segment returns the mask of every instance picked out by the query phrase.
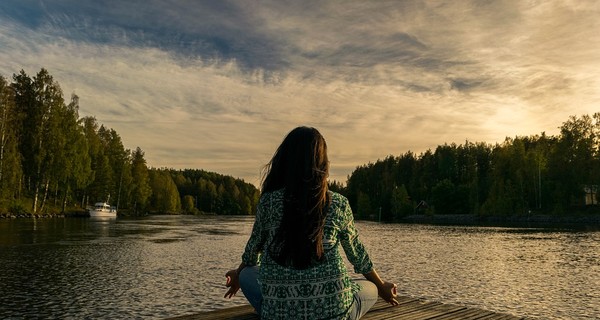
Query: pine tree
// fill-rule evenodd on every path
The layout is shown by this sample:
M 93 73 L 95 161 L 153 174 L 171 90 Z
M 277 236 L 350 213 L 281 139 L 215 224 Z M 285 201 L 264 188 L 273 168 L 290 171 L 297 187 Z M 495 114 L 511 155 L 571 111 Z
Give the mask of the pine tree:
M 145 210 L 152 191 L 150 185 L 148 169 L 146 165 L 146 161 L 144 158 L 144 152 L 138 146 L 132 155 L 132 165 L 131 169 L 132 175 L 132 197 L 131 201 L 133 202 L 131 206 L 135 214 L 139 214 Z

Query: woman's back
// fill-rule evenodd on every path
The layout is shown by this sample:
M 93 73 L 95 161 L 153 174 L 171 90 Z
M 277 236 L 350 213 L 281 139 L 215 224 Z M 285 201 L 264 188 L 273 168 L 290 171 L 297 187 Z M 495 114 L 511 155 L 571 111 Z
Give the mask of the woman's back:
M 359 288 L 350 278 L 339 250 L 341 243 L 349 260 L 355 267 L 355 272 L 364 273 L 372 270 L 372 264 L 362 244 L 358 240 L 350 207 L 346 198 L 339 194 L 329 191 L 331 201 L 327 211 L 323 237 L 324 259 L 309 268 L 299 270 L 283 266 L 277 263 L 270 257 L 268 248 L 273 241 L 283 215 L 284 191 L 280 190 L 263 194 L 258 209 L 252 239 L 247 245 L 243 258 L 244 263 L 251 264 L 258 262 L 258 252 L 263 253 L 260 259 L 260 280 L 263 297 L 262 312 L 263 319 L 344 319 L 349 312 L 354 294 Z
M 395 284 L 383 281 L 376 272 L 363 245 L 358 238 L 348 200 L 340 194 L 328 191 L 329 162 L 326 143 L 322 135 L 315 128 L 297 127 L 286 136 L 265 168 L 261 195 L 252 232 L 238 268 L 226 273 L 227 298 L 233 297 L 241 288 L 248 300 L 263 319 L 359 319 L 376 302 L 378 293 L 383 293 L 383 299 L 396 306 Z M 351 280 L 339 251 L 340 244 L 356 273 L 362 273 L 367 280 Z

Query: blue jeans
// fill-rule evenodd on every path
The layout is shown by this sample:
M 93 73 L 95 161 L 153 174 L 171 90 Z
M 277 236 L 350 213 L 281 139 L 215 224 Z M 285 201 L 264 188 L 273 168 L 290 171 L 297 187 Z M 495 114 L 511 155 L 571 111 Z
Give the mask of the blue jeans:
M 359 320 L 375 303 L 378 297 L 378 291 L 376 286 L 371 282 L 362 278 L 361 280 L 353 280 L 360 286 L 360 290 L 354 295 L 354 299 L 351 308 L 349 320 Z M 239 277 L 241 290 L 246 298 L 260 316 L 261 313 L 262 295 L 258 278 L 259 271 L 259 267 L 255 266 L 245 267 L 240 273 Z

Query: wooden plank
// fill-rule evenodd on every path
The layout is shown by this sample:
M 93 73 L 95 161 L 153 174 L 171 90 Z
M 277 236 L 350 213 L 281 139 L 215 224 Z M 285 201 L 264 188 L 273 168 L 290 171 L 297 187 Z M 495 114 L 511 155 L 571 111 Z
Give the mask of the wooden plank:
M 459 320 L 457 319 L 464 320 L 477 320 L 492 313 L 487 311 L 476 309 L 472 309 L 466 308 L 464 309 L 438 316 L 428 319 L 429 320 Z
M 526 319 L 507 314 L 503 314 L 451 304 L 444 304 L 437 302 L 428 302 L 421 299 L 409 297 L 398 297 L 399 306 L 392 306 L 380 299 L 376 303 L 362 319 L 367 320 L 383 320 L 392 319 L 415 320 L 513 320 Z M 258 320 L 259 318 L 250 305 L 247 305 L 234 307 L 191 315 L 187 315 L 171 318 L 169 320 Z
M 514 320 L 521 319 L 521 318 L 506 314 L 495 313 L 491 313 L 491 314 L 481 318 L 481 320 Z
M 414 316 L 415 313 L 423 312 L 430 309 L 442 304 L 435 302 L 425 302 L 427 303 L 419 302 L 404 304 L 393 307 L 389 306 L 391 307 L 385 311 L 388 311 L 384 313 L 379 317 L 373 318 L 369 317 L 369 312 L 363 319 L 373 319 L 382 320 L 400 316 L 404 319 Z
M 428 309 L 423 309 L 417 310 L 408 314 L 406 314 L 401 318 L 404 320 L 424 320 L 434 318 L 434 317 L 446 314 L 450 314 L 456 311 L 465 309 L 465 307 L 449 305 L 440 304 Z
M 379 318 L 388 313 L 389 313 L 389 309 L 393 307 L 382 299 L 378 299 L 376 303 L 362 319 L 370 319 L 375 320 Z M 419 299 L 407 297 L 396 297 L 399 303 L 399 307 L 405 306 L 409 306 L 420 301 Z
M 242 320 L 259 319 L 258 315 L 254 312 L 254 308 L 249 305 L 245 305 L 233 307 L 212 311 L 205 312 L 197 314 L 180 316 L 179 317 L 169 318 L 171 320 L 219 320 L 221 319 Z

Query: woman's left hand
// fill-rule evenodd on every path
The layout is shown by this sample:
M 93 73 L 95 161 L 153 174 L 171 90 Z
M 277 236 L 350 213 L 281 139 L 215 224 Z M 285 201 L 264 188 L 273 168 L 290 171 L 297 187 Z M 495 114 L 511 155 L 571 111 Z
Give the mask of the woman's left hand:
M 229 271 L 225 275 L 227 279 L 226 281 L 226 285 L 229 289 L 228 290 L 224 296 L 226 298 L 230 298 L 236 295 L 240 288 L 238 269 L 233 269 Z
M 382 285 L 378 286 L 378 292 L 380 297 L 384 300 L 389 303 L 393 306 L 395 306 L 399 304 L 396 298 L 397 296 L 397 286 L 396 284 L 384 281 Z

